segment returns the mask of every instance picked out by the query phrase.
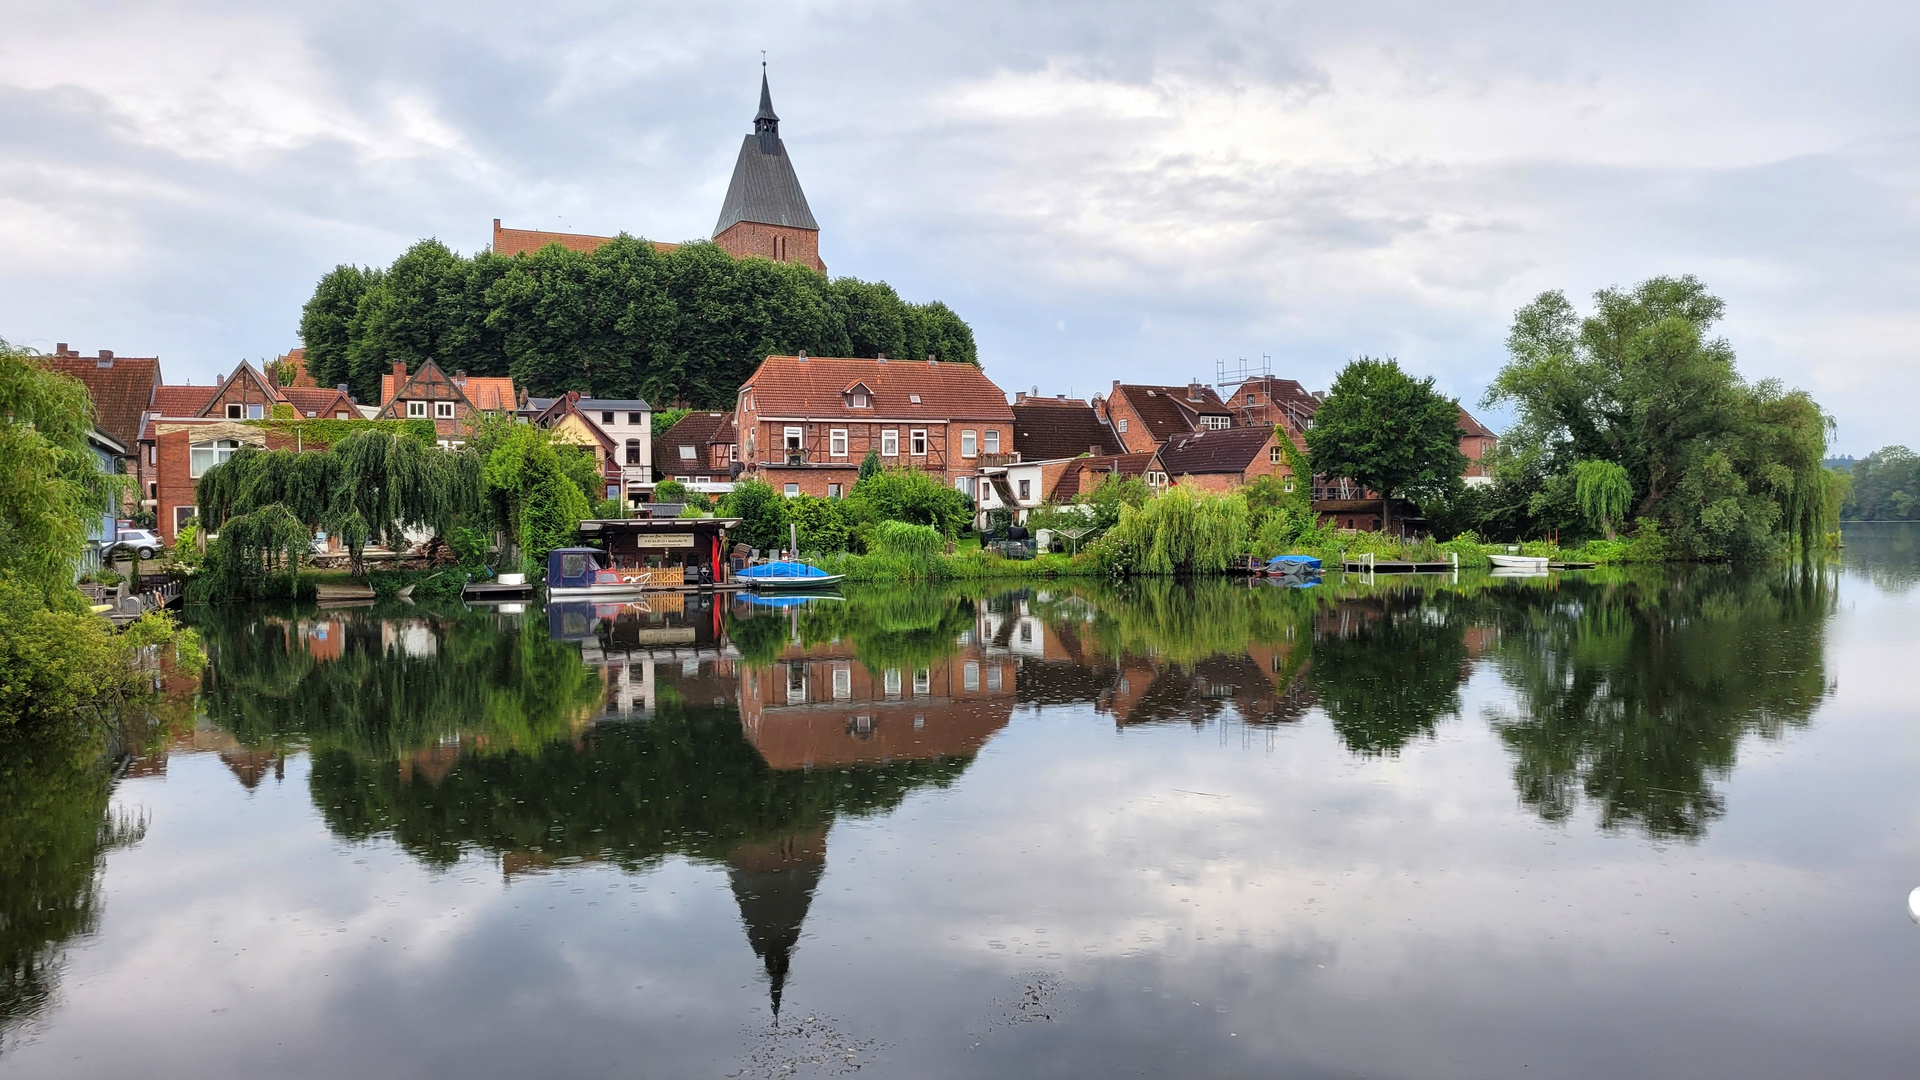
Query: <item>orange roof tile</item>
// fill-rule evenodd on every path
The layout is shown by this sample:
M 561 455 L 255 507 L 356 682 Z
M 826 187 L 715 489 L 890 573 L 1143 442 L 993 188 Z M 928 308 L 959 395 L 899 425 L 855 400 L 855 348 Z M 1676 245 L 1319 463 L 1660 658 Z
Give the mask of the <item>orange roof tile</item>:
M 41 358 L 48 369 L 76 378 L 85 385 L 94 406 L 94 427 L 131 449 L 138 435 L 142 414 L 152 408 L 152 399 L 160 376 L 157 358 L 114 357 L 109 355 L 88 358 L 69 353 Z
M 161 416 L 169 418 L 188 418 L 196 416 L 208 405 L 219 392 L 220 387 L 216 385 L 162 385 L 154 389 L 151 410 Z

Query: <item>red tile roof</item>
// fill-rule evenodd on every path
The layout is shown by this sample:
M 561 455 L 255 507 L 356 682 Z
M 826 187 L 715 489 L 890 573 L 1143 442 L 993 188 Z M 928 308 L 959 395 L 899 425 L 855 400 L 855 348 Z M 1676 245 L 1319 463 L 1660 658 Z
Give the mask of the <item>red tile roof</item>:
M 1002 390 L 986 378 L 981 368 L 968 363 L 812 357 L 769 356 L 741 389 L 751 392 L 756 416 L 767 418 L 795 417 L 888 420 L 940 420 L 957 418 L 1012 421 L 1013 413 Z M 870 407 L 853 408 L 843 390 L 856 381 L 870 389 Z
M 168 418 L 188 418 L 196 416 L 208 405 L 219 392 L 220 387 L 216 385 L 197 386 L 193 385 L 162 385 L 154 389 L 151 411 Z
M 85 385 L 94 406 L 94 427 L 131 449 L 137 439 L 143 413 L 151 408 L 154 390 L 160 379 L 158 358 L 105 357 L 82 357 L 69 353 L 42 358 L 47 368 L 76 378 Z
M 511 378 L 469 376 L 462 382 L 456 377 L 455 382 L 473 405 L 483 411 L 511 411 L 516 408 L 516 391 Z
M 552 244 L 558 244 L 564 248 L 583 253 L 591 253 L 614 238 L 597 235 L 505 228 L 495 218 L 493 230 L 493 250 L 495 254 L 507 256 L 530 254 Z M 680 245 L 650 241 L 657 251 L 665 252 L 674 250 Z
M 1271 426 L 1261 426 L 1197 431 L 1174 437 L 1159 452 L 1162 469 L 1171 477 L 1216 473 L 1243 473 L 1262 454 L 1275 433 Z
M 1088 403 L 1076 399 L 1020 397 L 1011 407 L 1014 414 L 1013 446 L 1025 462 L 1056 460 L 1089 454 L 1110 455 L 1125 453 L 1125 446 Z
M 1146 425 L 1153 438 L 1162 443 L 1175 435 L 1191 431 L 1198 427 L 1198 417 L 1202 415 L 1232 415 L 1232 410 L 1207 386 L 1156 386 L 1129 384 L 1115 384 L 1112 393 L 1114 397 L 1124 397 Z
M 284 370 L 290 370 L 295 374 L 288 386 L 301 388 L 317 388 L 318 384 L 307 369 L 304 347 L 296 347 L 279 357 L 278 364 Z
M 1123 478 L 1140 476 L 1147 470 L 1155 455 L 1151 450 L 1134 453 L 1096 456 L 1079 459 L 1068 466 L 1056 484 L 1054 497 L 1057 502 L 1084 491 L 1091 491 L 1104 478 L 1096 474 L 1112 474 Z
M 1492 437 L 1497 438 L 1497 434 L 1482 424 L 1470 414 L 1463 407 L 1459 407 L 1459 424 L 1466 437 Z
M 695 411 L 683 417 L 655 439 L 655 456 L 662 470 L 682 460 L 678 448 L 689 445 L 694 451 L 693 457 L 685 460 L 694 461 L 704 466 L 708 460 L 708 448 L 723 430 L 730 432 L 733 426 L 732 412 Z
M 348 397 L 337 390 L 293 385 L 279 388 L 280 396 L 294 407 L 299 416 L 332 417 L 337 411 L 348 411 L 350 420 L 361 418 Z
M 1254 406 L 1270 405 L 1281 413 L 1295 417 L 1302 425 L 1316 413 L 1322 401 L 1296 380 L 1267 376 L 1246 380 L 1229 395 L 1229 403 L 1237 409 L 1244 409 L 1250 404 Z M 1249 403 L 1245 399 L 1250 392 L 1257 395 L 1256 401 Z

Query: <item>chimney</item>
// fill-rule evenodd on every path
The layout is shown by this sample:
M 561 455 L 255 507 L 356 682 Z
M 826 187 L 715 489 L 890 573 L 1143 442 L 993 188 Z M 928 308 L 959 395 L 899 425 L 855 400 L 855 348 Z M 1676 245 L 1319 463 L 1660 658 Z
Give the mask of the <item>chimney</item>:
M 394 361 L 392 367 L 392 375 L 398 380 L 404 380 L 407 376 L 407 372 L 405 363 L 401 361 Z
M 1027 394 L 1023 391 L 1016 391 L 1014 404 L 1020 404 L 1026 402 Z
M 1067 396 L 1064 392 L 1056 395 L 1057 400 L 1063 401 L 1067 401 Z
M 454 381 L 455 385 L 464 387 L 467 380 L 467 373 L 464 369 L 456 370 Z
M 1201 384 L 1197 381 L 1190 381 L 1188 388 L 1188 400 L 1198 402 L 1201 398 Z
M 797 360 L 804 362 L 808 360 L 808 352 L 804 349 L 799 349 L 797 352 Z
M 336 388 L 339 393 L 344 394 L 349 394 L 349 383 L 338 383 Z
M 56 346 L 56 356 L 64 356 L 69 355 L 69 344 L 64 342 L 59 342 Z
M 1089 456 L 1098 457 L 1103 454 L 1103 447 L 1098 444 L 1090 444 L 1088 452 Z
M 887 361 L 886 353 L 882 352 L 877 354 L 876 361 L 883 363 Z
M 101 349 L 98 353 L 98 357 L 101 359 L 110 361 L 114 358 L 114 354 L 112 350 Z

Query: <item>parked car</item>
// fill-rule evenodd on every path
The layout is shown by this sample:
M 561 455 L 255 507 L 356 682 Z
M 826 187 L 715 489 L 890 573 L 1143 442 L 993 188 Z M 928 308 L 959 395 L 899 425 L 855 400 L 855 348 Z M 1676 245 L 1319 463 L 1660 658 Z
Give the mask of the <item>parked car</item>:
M 118 535 L 118 545 L 130 548 L 136 552 L 139 559 L 150 560 L 165 548 L 163 542 L 153 531 L 142 529 L 121 529 Z

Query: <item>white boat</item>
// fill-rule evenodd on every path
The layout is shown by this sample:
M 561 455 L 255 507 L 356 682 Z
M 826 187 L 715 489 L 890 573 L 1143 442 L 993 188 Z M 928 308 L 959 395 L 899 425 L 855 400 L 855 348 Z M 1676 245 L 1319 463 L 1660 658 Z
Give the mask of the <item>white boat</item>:
M 550 552 L 547 585 L 548 596 L 553 599 L 633 596 L 645 589 L 662 587 L 651 582 L 652 575 L 647 570 L 615 570 L 605 568 L 601 561 L 606 555 L 593 547 L 555 548 Z
M 1543 556 L 1532 556 L 1497 554 L 1487 556 L 1494 567 L 1544 572 L 1548 569 L 1549 559 Z

